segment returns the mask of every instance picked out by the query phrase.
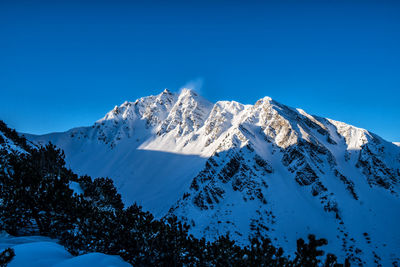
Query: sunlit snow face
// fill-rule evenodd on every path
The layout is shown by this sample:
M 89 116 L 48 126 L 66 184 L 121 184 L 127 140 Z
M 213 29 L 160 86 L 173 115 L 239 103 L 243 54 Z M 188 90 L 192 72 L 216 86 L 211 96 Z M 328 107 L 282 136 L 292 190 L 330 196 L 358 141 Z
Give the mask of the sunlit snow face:
M 313 233 L 323 233 L 329 241 L 329 248 L 338 255 L 343 254 L 343 241 L 364 251 L 384 251 L 383 245 L 377 249 L 369 246 L 362 234 L 364 232 L 372 233 L 375 226 L 395 232 L 399 223 L 390 210 L 382 207 L 400 207 L 396 196 L 399 192 L 399 186 L 392 177 L 396 177 L 400 166 L 400 148 L 364 130 L 344 123 L 307 114 L 304 110 L 287 107 L 265 96 L 253 105 L 244 105 L 234 101 L 222 101 L 211 103 L 193 91 L 184 89 L 179 93 L 164 91 L 158 95 L 140 98 L 134 102 L 126 102 L 111 111 L 93 126 L 73 129 L 67 132 L 40 136 L 28 136 L 31 140 L 51 141 L 65 150 L 67 163 L 78 173 L 94 176 L 112 177 L 126 204 L 137 202 L 160 218 L 171 212 L 192 225 L 192 233 L 199 237 L 213 238 L 218 234 L 230 232 L 238 242 L 245 244 L 256 229 L 260 229 L 288 252 L 293 251 L 296 245 L 288 240 L 297 240 L 306 229 Z M 384 233 L 372 237 L 377 240 L 375 244 L 395 244 L 397 239 Z M 394 218 L 388 222 L 387 217 Z

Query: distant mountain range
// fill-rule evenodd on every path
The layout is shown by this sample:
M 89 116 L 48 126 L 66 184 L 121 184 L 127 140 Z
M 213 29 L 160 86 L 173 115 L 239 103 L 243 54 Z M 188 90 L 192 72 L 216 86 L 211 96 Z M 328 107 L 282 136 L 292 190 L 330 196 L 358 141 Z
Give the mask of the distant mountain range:
M 160 218 L 172 214 L 191 226 L 191 232 L 197 237 L 205 237 L 210 240 L 227 233 L 241 244 L 247 244 L 249 237 L 262 235 L 270 238 L 276 246 L 283 247 L 286 252 L 293 253 L 296 247 L 295 240 L 313 233 L 328 240 L 327 251 L 335 253 L 339 258 L 349 257 L 354 264 L 389 264 L 400 261 L 400 147 L 366 130 L 333 120 L 311 115 L 300 109 L 291 108 L 266 97 L 259 100 L 253 105 L 246 105 L 233 101 L 220 101 L 212 104 L 192 90 L 184 89 L 179 94 L 165 90 L 158 95 L 145 97 L 117 106 L 90 127 L 75 128 L 66 132 L 41 135 L 24 134 L 33 143 L 46 143 L 50 141 L 65 151 L 67 164 L 78 174 L 88 174 L 94 177 L 109 177 L 113 179 L 126 204 L 136 202 Z

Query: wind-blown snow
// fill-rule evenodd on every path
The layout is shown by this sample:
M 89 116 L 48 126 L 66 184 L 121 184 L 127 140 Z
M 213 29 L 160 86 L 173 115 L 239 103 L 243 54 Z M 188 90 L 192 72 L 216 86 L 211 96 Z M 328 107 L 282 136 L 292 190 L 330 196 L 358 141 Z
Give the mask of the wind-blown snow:
M 370 264 L 375 261 L 385 265 L 400 261 L 400 233 L 397 228 L 400 223 L 400 148 L 368 131 L 345 123 L 310 115 L 301 109 L 290 108 L 267 97 L 261 99 L 253 105 L 244 105 L 234 101 L 220 101 L 214 104 L 206 100 L 191 90 L 184 90 L 178 95 L 165 89 L 161 94 L 142 98 L 117 106 L 92 126 L 72 129 L 64 133 L 57 133 L 40 136 L 26 135 L 31 140 L 37 142 L 52 142 L 64 149 L 67 162 L 72 169 L 80 174 L 88 174 L 94 177 L 107 176 L 113 179 L 126 204 L 137 202 L 158 217 L 173 214 L 190 225 L 194 236 L 212 239 L 228 232 L 241 244 L 247 244 L 249 236 L 262 235 L 270 237 L 276 246 L 281 246 L 289 253 L 294 252 L 297 239 L 311 233 L 328 239 L 327 251 L 337 254 L 343 261 L 344 257 L 350 257 L 353 263 Z

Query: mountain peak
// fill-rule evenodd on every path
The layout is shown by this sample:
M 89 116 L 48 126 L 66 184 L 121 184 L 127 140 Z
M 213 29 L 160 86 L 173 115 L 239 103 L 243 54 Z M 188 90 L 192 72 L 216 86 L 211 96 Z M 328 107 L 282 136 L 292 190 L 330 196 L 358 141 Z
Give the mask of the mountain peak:
M 261 99 L 266 102 L 271 102 L 272 100 L 272 98 L 268 96 L 265 96 L 265 97 Z
M 210 111 L 212 109 L 213 103 L 212 103 L 206 99 L 201 96 L 196 92 L 192 89 L 188 88 L 183 88 L 180 92 L 177 101 L 177 105 L 179 106 L 183 104 L 183 105 L 187 105 L 195 107 L 201 107 Z
M 171 94 L 170 90 L 167 88 L 166 87 L 162 93 L 163 94 Z
M 172 93 L 169 89 L 165 88 L 160 94 L 155 97 L 157 97 L 157 101 L 161 104 L 166 101 L 170 103 L 175 102 L 176 100 L 176 94 Z
M 254 106 L 267 105 L 271 104 L 272 100 L 273 101 L 271 97 L 266 96 L 262 98 L 257 101 L 256 102 L 254 105 Z
M 183 96 L 198 96 L 198 95 L 193 89 L 189 88 L 183 88 L 180 92 L 180 94 L 178 95 Z
M 400 217 L 393 216 L 393 212 L 400 209 L 400 148 L 364 130 L 337 121 L 310 115 L 301 109 L 293 109 L 267 97 L 260 98 L 254 105 L 243 105 L 234 101 L 209 102 L 191 89 L 186 88 L 173 93 L 166 89 L 157 95 L 147 96 L 112 109 L 105 118 L 109 120 L 87 128 L 78 128 L 64 133 L 31 137 L 33 141 L 50 141 L 64 149 L 68 163 L 82 174 L 88 174 L 98 177 L 113 177 L 127 205 L 136 202 L 161 217 L 171 213 L 191 226 L 191 232 L 196 236 L 212 239 L 219 235 L 229 232 L 236 241 L 245 245 L 249 237 L 260 234 L 268 237 L 290 253 L 295 245 L 288 244 L 287 240 L 296 240 L 305 229 L 315 233 L 323 233 L 336 252 L 342 255 L 356 251 L 362 251 L 349 260 L 357 264 L 359 258 L 365 262 L 376 253 L 384 264 L 391 259 L 386 256 L 399 250 L 398 235 L 381 233 L 397 233 Z M 366 214 L 372 219 L 369 223 L 360 224 L 360 218 L 365 218 Z M 375 245 L 369 244 L 369 238 L 376 241 Z

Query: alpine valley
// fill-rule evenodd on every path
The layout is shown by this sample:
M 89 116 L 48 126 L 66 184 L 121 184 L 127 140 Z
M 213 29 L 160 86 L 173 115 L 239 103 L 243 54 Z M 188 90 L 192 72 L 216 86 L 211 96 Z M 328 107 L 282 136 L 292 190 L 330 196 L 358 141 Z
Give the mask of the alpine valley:
M 273 244 L 284 249 L 286 254 L 293 254 L 296 249 L 296 240 L 311 234 L 329 240 L 324 250 L 335 254 L 342 262 L 349 257 L 351 264 L 388 266 L 400 261 L 400 147 L 368 131 L 337 121 L 308 114 L 304 111 L 286 106 L 266 97 L 259 100 L 253 105 L 246 105 L 233 101 L 210 102 L 191 90 L 185 88 L 178 94 L 165 90 L 158 95 L 145 97 L 117 106 L 91 126 L 75 128 L 65 132 L 42 135 L 23 134 L 34 144 L 45 144 L 49 141 L 65 151 L 67 166 L 80 175 L 88 174 L 93 177 L 110 177 L 114 182 L 125 204 L 130 205 L 136 202 L 159 218 L 175 215 L 181 221 L 190 225 L 190 234 L 212 240 L 228 233 L 232 239 L 243 245 L 248 245 L 249 238 L 261 236 L 270 238 Z

